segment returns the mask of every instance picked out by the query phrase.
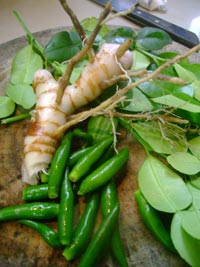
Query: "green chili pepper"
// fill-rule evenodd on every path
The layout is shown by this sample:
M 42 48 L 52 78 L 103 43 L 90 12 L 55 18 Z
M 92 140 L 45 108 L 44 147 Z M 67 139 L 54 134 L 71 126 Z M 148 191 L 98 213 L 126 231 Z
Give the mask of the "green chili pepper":
M 93 237 L 82 257 L 78 266 L 81 267 L 91 267 L 95 266 L 95 262 L 97 261 L 98 257 L 102 251 L 108 239 L 111 235 L 117 220 L 119 212 L 119 203 L 116 203 L 115 207 L 113 209 L 109 215 L 104 219 L 103 220 Z
M 113 177 L 120 169 L 128 159 L 129 153 L 127 148 L 123 148 L 115 155 L 101 165 L 96 169 L 82 181 L 78 192 L 78 195 L 83 195 L 89 192 L 93 191 L 109 182 Z
M 87 132 L 91 135 L 94 141 L 94 142 L 98 142 L 113 135 L 113 125 L 110 119 L 106 117 L 102 116 L 95 116 L 97 117 L 92 117 L 89 119 Z M 118 123 L 118 119 L 114 117 L 113 121 L 115 129 L 117 128 Z
M 70 154 L 68 165 L 70 167 L 74 166 L 74 165 L 82 156 L 86 156 L 84 155 L 86 154 L 94 148 L 93 146 L 88 146 L 90 147 L 85 147 L 74 152 Z
M 90 169 L 94 164 L 101 156 L 106 149 L 107 148 L 110 146 L 113 141 L 113 138 L 111 137 L 109 138 L 107 138 L 101 142 L 97 145 L 95 145 L 93 149 L 89 151 L 89 152 L 79 159 L 72 169 L 69 175 L 70 180 L 74 182 L 78 181 L 81 178 L 86 174 L 87 174 Z
M 86 140 L 87 145 L 93 144 L 92 143 L 93 139 L 91 135 L 87 132 L 85 132 L 81 129 L 80 128 L 76 128 L 73 130 L 73 134 L 75 137 L 79 137 L 85 140 Z
M 56 151 L 51 164 L 50 172 L 48 182 L 48 195 L 50 199 L 54 199 L 58 197 L 60 192 L 61 185 L 63 176 L 66 166 L 67 161 L 69 157 L 70 150 L 72 137 L 72 132 L 68 132 L 61 142 L 61 143 Z
M 28 201 L 26 202 L 48 199 L 48 184 L 39 184 L 41 185 L 37 185 L 29 186 L 24 189 L 23 188 L 22 196 L 23 200 Z
M 97 216 L 99 201 L 99 195 L 96 193 L 91 195 L 87 201 L 87 203 L 85 209 L 81 218 L 74 232 L 72 242 L 69 246 L 66 247 L 63 253 L 64 257 L 68 260 L 72 260 L 74 259 L 83 252 L 87 245 L 91 237 L 94 228 L 96 216 Z
M 72 229 L 73 224 L 73 220 L 74 194 L 71 182 L 69 179 L 69 172 L 68 167 L 65 172 L 65 173 L 61 188 L 61 194 L 59 211 L 58 218 L 58 230 L 59 238 L 60 242 L 64 245 L 68 245 L 71 241 L 72 234 L 73 228 Z
M 24 219 L 43 220 L 53 219 L 58 216 L 59 204 L 55 203 L 41 202 L 36 202 L 32 203 L 27 203 L 15 206 L 7 207 L 4 208 L 0 210 L 0 221 L 4 221 L 20 219 Z
M 43 223 L 30 220 L 19 220 L 19 224 L 20 223 L 29 227 L 35 230 L 39 233 L 40 233 L 42 237 L 51 247 L 55 248 L 59 248 L 59 249 L 63 248 L 62 244 L 59 241 L 58 234 L 55 230 Z
M 114 142 L 105 152 L 102 156 L 95 164 L 93 169 L 97 168 L 99 166 L 109 159 L 113 156 L 115 152 L 114 149 Z
M 168 249 L 173 252 L 177 252 L 176 251 L 173 244 L 171 240 L 170 234 L 164 225 L 157 212 L 146 200 L 142 194 L 139 189 L 135 192 L 135 198 L 138 205 L 139 211 L 143 221 L 148 228 L 155 237 Z
M 118 201 L 117 191 L 115 183 L 112 181 L 103 187 L 101 193 L 101 208 L 103 216 L 103 218 L 106 218 L 111 212 L 115 206 Z M 117 221 L 111 237 L 111 249 L 113 254 L 116 259 L 120 264 L 120 266 L 124 267 L 128 267 L 128 262 L 127 262 L 125 253 L 120 234 L 118 221 Z

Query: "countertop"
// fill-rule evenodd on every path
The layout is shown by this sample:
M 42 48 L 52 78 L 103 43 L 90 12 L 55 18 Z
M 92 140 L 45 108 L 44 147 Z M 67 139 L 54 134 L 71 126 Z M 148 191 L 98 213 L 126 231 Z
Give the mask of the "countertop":
M 58 0 L 0 0 L 0 43 L 8 41 L 24 35 L 23 29 L 20 26 L 12 12 L 14 9 L 18 12 L 31 32 L 35 32 L 67 25 L 67 26 L 71 25 L 71 21 L 61 6 Z M 184 0 L 168 0 L 166 5 L 168 10 L 164 13 L 156 11 L 152 11 L 151 13 L 159 17 L 169 21 L 193 32 L 200 38 L 200 0 L 194 0 L 186 1 Z M 85 18 L 94 16 L 98 17 L 102 9 L 100 6 L 88 0 L 68 0 L 69 5 L 74 11 L 80 20 Z M 117 18 L 108 23 L 115 25 L 123 25 L 132 26 L 134 25 L 124 18 Z M 137 29 L 137 24 L 133 26 Z

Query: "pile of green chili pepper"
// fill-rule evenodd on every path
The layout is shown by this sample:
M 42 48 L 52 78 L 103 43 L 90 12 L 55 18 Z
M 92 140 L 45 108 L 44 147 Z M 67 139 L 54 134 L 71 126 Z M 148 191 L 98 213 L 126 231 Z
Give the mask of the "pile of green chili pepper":
M 116 153 L 113 148 L 113 139 L 112 128 L 110 120 L 103 117 L 99 117 L 90 119 L 87 130 L 82 130 L 77 128 L 68 132 L 62 139 L 56 151 L 49 169 L 48 174 L 41 174 L 41 184 L 26 187 L 22 193 L 22 197 L 25 203 L 17 206 L 6 207 L 0 210 L 0 221 L 17 220 L 22 224 L 31 228 L 37 231 L 49 245 L 56 249 L 62 249 L 64 257 L 69 261 L 80 258 L 79 266 L 94 266 L 103 254 L 105 246 L 110 243 L 110 250 L 115 258 L 121 266 L 128 266 L 118 226 L 118 216 L 120 209 L 115 182 L 116 175 L 126 162 L 128 158 L 129 153 L 127 148 L 122 148 Z M 85 207 L 76 225 L 74 225 L 74 212 L 76 201 L 79 196 L 84 197 Z M 57 229 L 52 228 L 45 223 L 51 220 L 57 221 Z M 97 222 L 97 215 L 101 213 L 101 223 Z M 104 123 L 104 132 L 102 133 L 100 125 Z
M 70 131 L 64 136 L 59 145 L 54 156 L 49 170 L 49 174 L 41 174 L 41 184 L 26 187 L 22 193 L 22 197 L 25 203 L 17 206 L 7 207 L 0 210 L 0 221 L 17 220 L 22 224 L 31 228 L 37 231 L 49 245 L 56 249 L 63 249 L 63 255 L 67 261 L 71 261 L 80 258 L 79 266 L 95 266 L 100 257 L 109 251 L 121 267 L 127 267 L 128 263 L 122 241 L 120 236 L 118 216 L 120 209 L 120 204 L 118 200 L 116 181 L 116 175 L 126 162 L 128 158 L 129 154 L 128 148 L 123 148 L 116 153 L 114 150 L 112 127 L 110 120 L 103 116 L 99 116 L 91 119 L 90 117 L 87 130 L 75 129 Z M 139 190 L 135 194 L 136 202 L 138 203 L 139 211 L 145 223 L 151 231 L 164 246 L 173 251 L 175 251 L 168 232 L 156 212 L 147 202 Z M 84 196 L 86 204 L 84 210 L 75 227 L 74 224 L 74 212 L 76 199 L 80 196 Z M 53 229 L 45 223 L 50 220 L 57 220 L 57 230 Z M 96 219 L 100 211 L 102 220 L 99 225 Z M 78 148 L 74 148 L 73 142 L 79 143 Z M 117 120 L 114 120 L 115 126 L 117 128 Z M 102 131 L 102 122 L 104 126 Z

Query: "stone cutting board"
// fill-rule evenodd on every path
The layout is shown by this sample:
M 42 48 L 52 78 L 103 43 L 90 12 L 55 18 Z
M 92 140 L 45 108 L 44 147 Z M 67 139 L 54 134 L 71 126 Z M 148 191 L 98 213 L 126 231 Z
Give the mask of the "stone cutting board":
M 127 258 L 130 267 L 169 267 L 173 266 L 180 267 L 184 267 L 188 265 L 178 257 L 165 249 L 151 234 L 146 228 L 140 218 L 134 198 L 134 192 L 137 188 L 137 176 L 138 170 L 146 156 L 144 151 L 137 141 L 124 133 L 122 140 L 122 146 L 128 146 L 130 150 L 130 157 L 123 174 L 124 176 L 118 187 L 121 205 L 120 222 L 120 229 L 126 251 Z M 7 222 L 5 223 L 0 223 L 0 267 L 60 267 L 64 266 L 73 267 L 77 266 L 77 261 L 68 264 L 62 255 L 62 251 L 55 250 L 48 246 L 36 232 L 16 222 Z M 22 198 L 22 189 L 27 186 L 21 181 L 21 175 L 20 170 L 21 166 L 23 138 L 25 137 L 28 120 L 15 123 L 6 126 L 0 125 L 0 208 L 7 206 L 23 203 Z M 4 94 L 6 85 L 8 83 L 11 64 L 13 57 L 18 50 L 27 44 L 26 38 L 22 37 L 0 45 L 0 95 Z M 35 35 L 42 44 L 46 44 L 52 35 L 56 32 L 64 29 L 63 27 L 36 33 Z M 182 52 L 187 48 L 175 43 L 165 49 Z M 114 263 L 109 258 L 104 265 L 103 261 L 100 266 L 108 266 L 117 267 L 116 263 Z M 77 204 L 75 217 L 78 217 L 79 209 Z M 52 227 L 56 227 L 56 223 L 51 223 Z

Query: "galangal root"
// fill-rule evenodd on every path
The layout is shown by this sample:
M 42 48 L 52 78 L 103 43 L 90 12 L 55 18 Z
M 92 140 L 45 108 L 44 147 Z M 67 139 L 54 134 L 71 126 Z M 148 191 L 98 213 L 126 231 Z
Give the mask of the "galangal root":
M 24 142 L 24 158 L 22 168 L 22 179 L 29 184 L 36 184 L 38 181 L 38 173 L 47 169 L 48 166 L 51 161 L 57 146 L 59 142 L 60 136 L 55 134 L 57 129 L 66 123 L 68 115 L 72 114 L 77 109 L 89 103 L 99 96 L 105 88 L 103 85 L 103 81 L 108 80 L 115 76 L 122 74 L 124 70 L 128 70 L 132 65 L 132 55 L 129 51 L 125 51 L 121 57 L 117 56 L 121 45 L 115 44 L 103 44 L 100 50 L 95 57 L 93 63 L 88 63 L 80 76 L 73 85 L 68 85 L 65 89 L 60 103 L 56 102 L 57 93 L 59 88 L 59 83 L 55 80 L 50 72 L 43 69 L 36 72 L 34 77 L 33 86 L 35 90 L 37 99 L 35 110 L 26 136 Z

